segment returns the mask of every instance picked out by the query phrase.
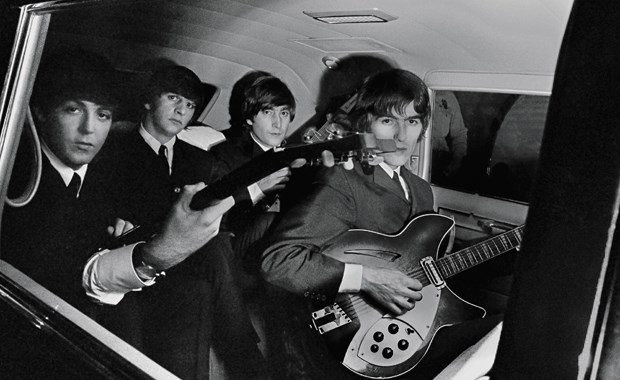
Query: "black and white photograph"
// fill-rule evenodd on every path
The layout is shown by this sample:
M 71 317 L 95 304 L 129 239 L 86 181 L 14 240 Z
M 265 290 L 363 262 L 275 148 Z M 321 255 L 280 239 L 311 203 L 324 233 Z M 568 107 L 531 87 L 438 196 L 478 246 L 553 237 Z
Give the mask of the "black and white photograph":
M 10 380 L 51 379 L 312 380 L 335 379 L 462 380 L 510 380 L 533 379 L 620 380 L 620 240 L 617 229 L 620 204 L 620 3 L 596 0 L 53 0 L 4 0 L 0 6 L 0 183 L 0 378 Z

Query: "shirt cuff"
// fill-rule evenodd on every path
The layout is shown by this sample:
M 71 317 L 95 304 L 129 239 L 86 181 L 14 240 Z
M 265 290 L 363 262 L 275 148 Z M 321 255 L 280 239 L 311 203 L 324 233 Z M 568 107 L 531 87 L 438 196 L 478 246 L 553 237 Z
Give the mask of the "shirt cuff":
M 361 288 L 363 269 L 363 265 L 359 264 L 345 263 L 344 271 L 343 276 L 341 283 L 339 287 L 338 293 L 358 293 Z
M 156 282 L 154 280 L 144 281 L 140 279 L 134 269 L 132 260 L 133 250 L 139 242 L 131 245 L 126 246 L 113 250 L 104 250 L 97 253 L 89 259 L 84 269 L 82 282 L 88 296 L 101 303 L 114 305 L 121 301 L 125 294 L 131 291 L 139 290 L 143 287 L 152 285 Z
M 265 195 L 261 190 L 257 183 L 255 183 L 247 187 L 251 199 L 253 204 L 254 205 L 265 197 Z

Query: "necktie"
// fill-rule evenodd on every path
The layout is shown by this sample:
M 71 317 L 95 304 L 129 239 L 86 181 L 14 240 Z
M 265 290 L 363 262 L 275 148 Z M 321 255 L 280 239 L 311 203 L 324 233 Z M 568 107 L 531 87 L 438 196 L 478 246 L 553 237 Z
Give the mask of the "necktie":
M 399 192 L 399 195 L 406 199 L 406 194 L 402 184 L 401 184 L 398 173 L 394 171 L 392 178 L 392 179 L 395 183 Z
M 67 188 L 69 192 L 72 196 L 76 198 L 78 197 L 81 184 L 81 180 L 80 176 L 76 173 L 74 173 L 72 178 Z
M 166 146 L 162 145 L 161 145 L 159 149 L 159 153 L 158 154 L 159 158 L 162 168 L 164 168 L 166 173 L 169 175 L 170 173 L 170 168 L 167 157 L 166 152 L 167 154 L 167 150 Z

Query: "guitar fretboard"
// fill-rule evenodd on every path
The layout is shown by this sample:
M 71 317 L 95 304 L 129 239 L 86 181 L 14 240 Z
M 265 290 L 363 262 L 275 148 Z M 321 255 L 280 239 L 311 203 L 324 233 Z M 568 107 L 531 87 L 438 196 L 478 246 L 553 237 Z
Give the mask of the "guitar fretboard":
M 510 231 L 503 233 L 483 242 L 474 245 L 442 258 L 436 261 L 436 265 L 443 278 L 448 278 L 492 258 L 512 249 L 519 247 L 522 239 L 524 225 L 522 225 Z

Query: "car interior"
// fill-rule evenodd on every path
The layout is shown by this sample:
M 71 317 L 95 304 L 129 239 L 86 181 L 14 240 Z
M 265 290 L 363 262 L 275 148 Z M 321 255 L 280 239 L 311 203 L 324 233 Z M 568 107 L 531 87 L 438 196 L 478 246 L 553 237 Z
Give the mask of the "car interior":
M 620 371 L 613 358 L 618 352 L 617 264 L 618 156 L 620 136 L 612 127 L 614 116 L 605 117 L 620 97 L 608 84 L 619 75 L 610 62 L 618 55 L 617 38 L 606 18 L 603 8 L 611 4 L 588 5 L 578 0 L 508 2 L 447 0 L 335 1 L 232 0 L 60 1 L 13 5 L 19 18 L 0 103 L 0 188 L 5 199 L 18 146 L 32 143 L 28 104 L 40 61 L 57 49 L 77 46 L 107 56 L 124 76 L 117 88 L 123 99 L 110 133 L 122 134 L 137 121 L 142 106 L 138 93 L 149 73 L 169 62 L 189 67 L 201 78 L 207 100 L 188 130 L 209 149 L 224 140 L 231 121 L 228 109 L 233 84 L 250 70 L 264 70 L 284 80 L 296 98 L 297 108 L 285 144 L 303 144 L 303 134 L 310 128 L 320 128 L 331 114 L 355 93 L 368 75 L 391 68 L 406 68 L 421 77 L 429 88 L 432 110 L 429 127 L 406 166 L 413 173 L 431 183 L 435 212 L 453 219 L 455 227 L 447 255 L 525 226 L 523 244 L 452 278 L 448 285 L 464 299 L 505 315 L 501 339 L 470 375 L 448 371 L 444 378 L 540 378 L 613 379 Z M 19 375 L 54 373 L 53 378 L 171 378 L 175 376 L 3 260 L 0 251 L 0 310 L 3 325 L 12 329 L 0 331 L 0 347 L 11 332 L 25 345 L 0 360 L 0 368 Z M 597 189 L 593 199 L 562 192 Z M 253 318 L 260 336 L 261 315 Z M 28 365 L 39 362 L 41 370 L 34 372 Z M 608 91 L 605 96 L 588 90 Z

